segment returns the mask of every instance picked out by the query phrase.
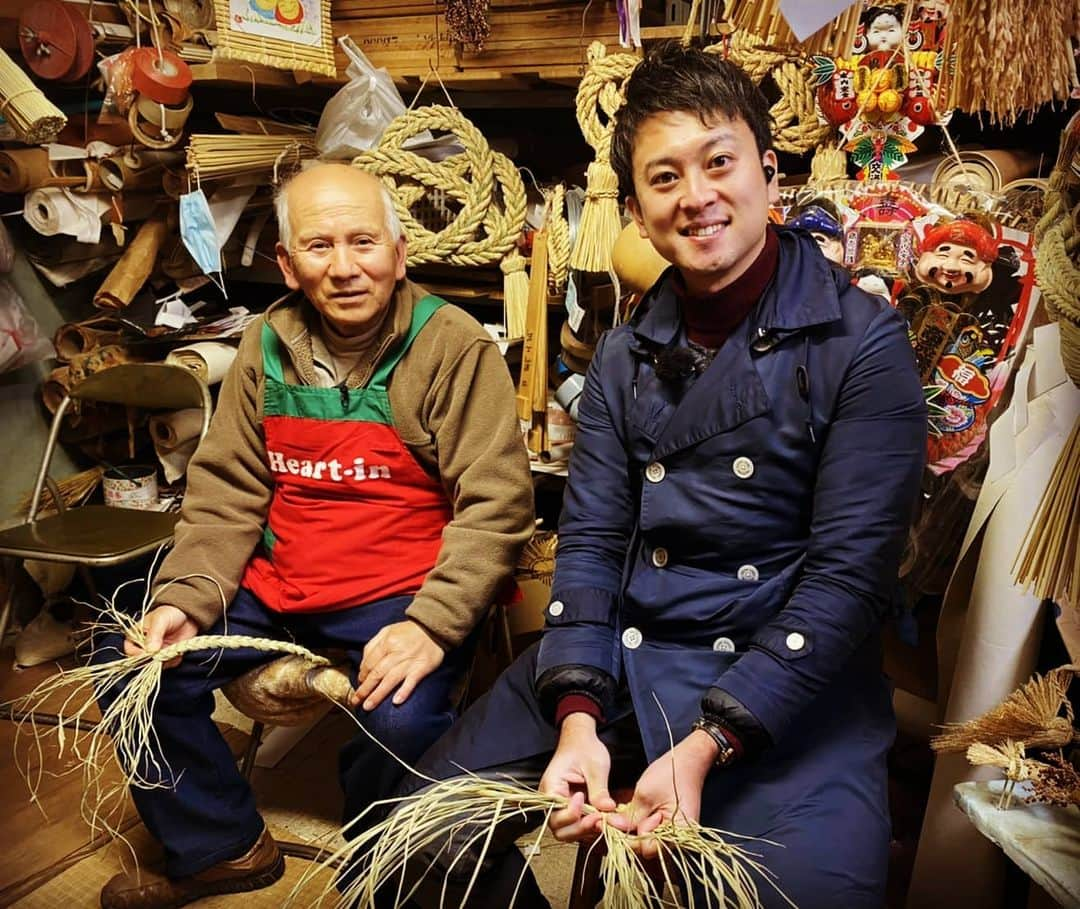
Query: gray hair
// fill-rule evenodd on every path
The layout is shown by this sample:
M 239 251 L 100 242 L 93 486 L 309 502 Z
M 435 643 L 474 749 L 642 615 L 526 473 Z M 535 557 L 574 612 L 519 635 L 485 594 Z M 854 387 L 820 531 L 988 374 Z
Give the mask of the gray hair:
M 318 161 L 309 160 L 304 162 L 300 169 L 278 185 L 275 191 L 273 201 L 276 219 L 278 224 L 280 241 L 291 253 L 292 239 L 288 205 L 287 190 L 293 179 L 301 173 L 314 167 L 327 163 Z M 379 184 L 384 210 L 384 226 L 391 242 L 395 243 L 404 235 L 400 220 L 394 205 L 394 200 L 387 186 L 380 179 Z

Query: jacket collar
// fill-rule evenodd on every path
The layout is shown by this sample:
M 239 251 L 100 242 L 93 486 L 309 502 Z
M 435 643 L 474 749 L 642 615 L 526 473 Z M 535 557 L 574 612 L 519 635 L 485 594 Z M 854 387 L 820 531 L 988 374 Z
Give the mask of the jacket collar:
M 777 230 L 780 247 L 776 277 L 749 316 L 758 335 L 783 333 L 838 320 L 841 315 L 838 287 L 850 280 L 845 272 L 835 268 L 825 259 L 813 238 L 805 231 L 782 228 L 768 228 Z M 646 295 L 631 325 L 640 349 L 668 346 L 681 331 L 681 315 L 673 280 L 676 267 L 670 266 Z
M 311 330 L 318 330 L 319 320 L 311 305 L 299 291 L 293 291 L 272 303 L 263 316 L 271 326 L 287 350 L 298 378 L 306 384 L 316 384 L 311 339 Z M 373 356 L 364 358 L 348 378 L 346 384 L 350 387 L 361 387 L 367 383 L 376 365 L 390 349 L 406 337 L 410 329 L 415 303 L 427 295 L 427 291 L 407 279 L 398 282 L 391 304 L 392 311 L 384 321 L 378 336 L 372 342 L 371 349 Z

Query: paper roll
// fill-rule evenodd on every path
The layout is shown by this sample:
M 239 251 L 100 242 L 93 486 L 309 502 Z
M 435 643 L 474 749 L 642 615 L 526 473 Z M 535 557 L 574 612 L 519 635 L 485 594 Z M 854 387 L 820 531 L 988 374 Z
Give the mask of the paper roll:
M 966 186 L 974 190 L 993 192 L 999 190 L 1006 184 L 1016 179 L 1034 174 L 1038 166 L 1040 156 L 1035 153 L 1021 150 L 986 149 L 960 151 L 959 156 L 963 166 L 953 157 L 945 158 L 934 172 L 933 183 L 951 183 Z
M 153 271 L 159 251 L 168 233 L 168 226 L 163 218 L 151 218 L 143 223 L 122 256 L 113 267 L 93 299 L 93 304 L 102 309 L 115 310 L 122 309 L 129 305 Z
M 156 189 L 162 186 L 166 165 L 179 164 L 182 160 L 180 153 L 127 151 L 129 152 L 104 159 L 100 163 L 101 179 L 105 186 L 112 191 L 139 189 Z
M 103 346 L 117 343 L 123 336 L 123 330 L 111 319 L 99 317 L 78 323 L 65 323 L 58 328 L 52 340 L 57 352 L 57 358 L 63 361 L 69 361 L 75 357 Z
M 0 193 L 22 193 L 42 187 L 84 187 L 86 180 L 81 160 L 56 162 L 51 167 L 48 152 L 43 148 L 0 151 Z
M 224 377 L 236 356 L 237 348 L 233 345 L 218 341 L 206 341 L 175 349 L 167 355 L 166 362 L 188 368 L 197 374 L 209 385 L 219 383 Z
M 73 194 L 70 190 L 59 188 L 41 188 L 28 193 L 25 198 L 23 214 L 26 221 L 39 233 L 46 236 L 54 236 L 61 233 L 73 236 L 81 242 L 97 243 L 100 238 L 102 219 L 107 216 L 111 206 L 109 197 L 101 194 Z
M 156 454 L 163 470 L 166 482 L 171 483 L 176 482 L 186 471 L 187 465 L 197 446 L 202 426 L 203 412 L 201 408 L 186 408 L 171 413 L 152 416 L 149 421 L 149 428 Z
M 43 381 L 41 390 L 42 400 L 44 405 L 50 414 L 55 414 L 72 383 L 69 366 L 64 366 L 53 370 L 47 378 Z

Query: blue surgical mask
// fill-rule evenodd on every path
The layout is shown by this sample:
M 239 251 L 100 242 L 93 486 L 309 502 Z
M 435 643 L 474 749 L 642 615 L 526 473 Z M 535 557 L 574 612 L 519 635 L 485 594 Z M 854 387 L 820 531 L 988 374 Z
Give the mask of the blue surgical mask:
M 179 196 L 180 233 L 183 243 L 204 274 L 209 275 L 222 272 L 222 266 L 215 225 L 208 201 L 201 188 Z M 225 287 L 219 285 L 223 292 Z

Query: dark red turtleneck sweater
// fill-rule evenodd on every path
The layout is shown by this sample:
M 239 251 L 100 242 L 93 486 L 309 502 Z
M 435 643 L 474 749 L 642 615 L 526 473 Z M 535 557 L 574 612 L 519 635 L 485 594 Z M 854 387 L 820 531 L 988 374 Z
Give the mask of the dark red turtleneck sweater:
M 775 231 L 767 227 L 765 244 L 759 255 L 746 271 L 732 283 L 716 293 L 703 297 L 691 297 L 687 295 L 681 278 L 677 277 L 675 283 L 688 338 L 694 344 L 713 350 L 719 349 L 734 330 L 756 305 L 775 274 L 778 264 L 779 242 Z

